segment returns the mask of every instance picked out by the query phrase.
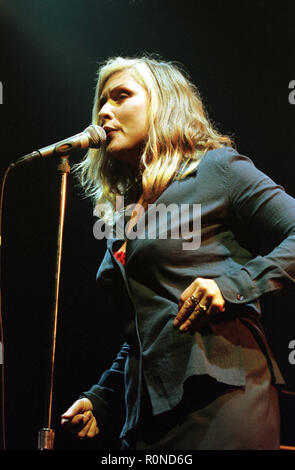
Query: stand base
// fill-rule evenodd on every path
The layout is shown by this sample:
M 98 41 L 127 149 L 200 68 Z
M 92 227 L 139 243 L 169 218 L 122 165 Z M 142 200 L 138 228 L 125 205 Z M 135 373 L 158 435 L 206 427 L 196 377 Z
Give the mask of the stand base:
M 53 450 L 54 448 L 54 442 L 55 434 L 54 430 L 46 428 L 44 428 L 39 431 L 38 436 L 38 449 L 41 450 Z

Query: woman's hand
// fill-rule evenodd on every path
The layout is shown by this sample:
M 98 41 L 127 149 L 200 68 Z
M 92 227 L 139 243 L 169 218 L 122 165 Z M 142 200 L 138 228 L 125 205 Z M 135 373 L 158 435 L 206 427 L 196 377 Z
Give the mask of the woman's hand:
M 183 332 L 191 329 L 193 330 L 202 325 L 209 320 L 211 316 L 219 312 L 224 312 L 225 301 L 216 282 L 212 279 L 196 278 L 193 282 L 181 295 L 178 306 L 179 306 L 179 310 L 174 320 L 174 326 Z
M 87 398 L 83 398 L 74 402 L 73 405 L 60 417 L 62 418 L 61 423 L 62 427 L 69 430 L 76 435 L 81 439 L 86 437 L 90 438 L 94 437 L 99 433 L 99 429 L 97 425 L 97 421 L 92 412 L 93 408 L 91 401 Z

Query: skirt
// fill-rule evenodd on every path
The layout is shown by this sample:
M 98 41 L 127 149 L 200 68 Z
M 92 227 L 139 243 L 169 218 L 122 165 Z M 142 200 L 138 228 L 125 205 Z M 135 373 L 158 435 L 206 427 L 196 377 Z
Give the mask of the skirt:
M 122 444 L 122 449 L 146 450 L 150 449 L 169 450 L 278 450 L 280 446 L 280 416 L 277 387 L 273 385 L 269 362 L 259 348 L 253 335 L 243 352 L 246 381 L 245 387 L 236 387 L 218 382 L 213 378 L 206 375 L 191 377 L 184 386 L 184 395 L 182 401 L 173 409 L 161 414 L 153 416 L 151 403 L 146 392 L 143 400 L 140 426 L 133 434 L 125 439 Z

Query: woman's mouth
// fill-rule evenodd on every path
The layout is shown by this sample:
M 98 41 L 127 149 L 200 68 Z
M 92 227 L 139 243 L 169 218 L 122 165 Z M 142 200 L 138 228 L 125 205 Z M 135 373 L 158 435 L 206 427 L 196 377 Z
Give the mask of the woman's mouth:
M 113 134 L 117 131 L 115 130 L 111 130 L 107 132 L 107 137 L 109 137 L 113 135 L 115 135 Z
M 106 126 L 104 127 L 103 128 L 107 135 L 108 136 L 112 134 L 118 130 L 118 129 Z

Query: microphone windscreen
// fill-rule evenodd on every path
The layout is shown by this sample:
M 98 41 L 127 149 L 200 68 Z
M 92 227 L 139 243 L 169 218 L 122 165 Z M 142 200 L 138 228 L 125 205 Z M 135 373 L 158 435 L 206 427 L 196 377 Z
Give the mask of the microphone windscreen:
M 88 145 L 92 148 L 98 148 L 105 142 L 107 137 L 106 133 L 102 127 L 95 125 L 90 125 L 90 126 L 86 128 L 84 132 L 88 133 L 90 137 L 90 145 Z

